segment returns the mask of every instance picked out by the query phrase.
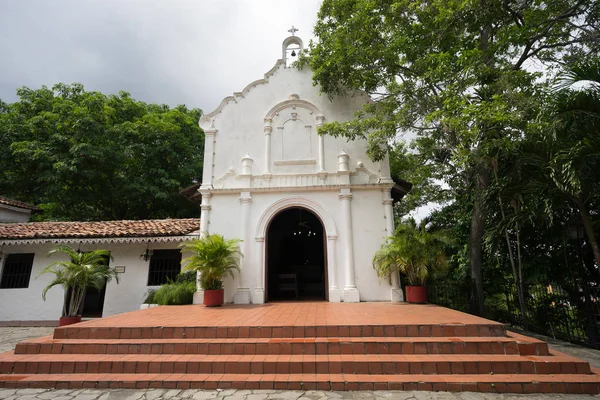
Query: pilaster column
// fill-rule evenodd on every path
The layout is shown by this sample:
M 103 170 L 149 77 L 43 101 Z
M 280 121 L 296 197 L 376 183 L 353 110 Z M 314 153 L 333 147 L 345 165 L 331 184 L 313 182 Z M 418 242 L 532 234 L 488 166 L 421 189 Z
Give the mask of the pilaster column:
M 210 219 L 211 201 L 212 194 L 207 190 L 199 190 L 202 196 L 201 201 L 200 234 L 200 238 L 204 238 L 208 235 Z M 203 304 L 204 290 L 200 287 L 201 273 L 197 271 L 196 282 L 196 287 L 197 289 L 193 296 L 193 304 Z
M 359 302 L 360 300 L 359 291 L 355 283 L 354 254 L 353 234 L 351 205 L 352 195 L 350 189 L 341 189 L 340 191 L 339 198 L 341 202 L 343 226 L 343 232 L 342 237 L 343 241 L 342 245 L 345 251 L 345 258 L 344 262 L 345 272 L 344 302 Z
M 325 168 L 324 145 L 324 136 L 319 134 L 318 138 L 319 142 L 318 141 L 319 149 L 318 147 L 319 155 L 319 169 L 318 173 L 322 175 L 325 173 Z M 317 133 L 319 128 L 320 127 L 324 124 L 325 117 L 323 115 L 319 115 L 316 117 L 317 123 Z
M 380 183 L 393 183 L 393 179 L 391 178 L 391 174 L 389 162 L 389 152 L 387 152 L 382 161 L 381 159 L 380 166 Z
M 201 188 L 212 188 L 213 169 L 215 150 L 215 138 L 217 133 L 217 129 L 213 128 L 207 129 L 204 130 L 205 140 L 205 144 L 203 166 L 203 172 L 202 183 Z
M 264 118 L 265 149 L 265 155 L 264 160 L 265 158 L 264 175 L 270 175 L 271 173 L 270 166 L 271 168 L 271 144 L 272 122 L 272 118 Z
M 337 283 L 337 270 L 336 251 L 337 235 L 327 235 L 327 259 L 328 271 L 329 293 L 329 302 L 335 302 L 337 303 L 341 301 L 341 293 Z
M 3 252 L 4 249 L 4 245 L 1 245 L 0 248 L 0 277 L 2 273 L 3 275 L 4 261 L 4 260 L 6 257 Z
M 256 249 L 256 259 L 258 267 L 258 275 L 256 280 L 256 284 L 253 295 L 253 304 L 264 304 L 265 300 L 264 289 L 265 269 L 264 260 L 265 262 L 264 251 L 265 253 L 264 245 L 265 241 L 264 237 L 258 237 L 254 240 L 256 240 L 255 251 Z
M 250 208 L 252 200 L 250 192 L 242 192 L 239 199 L 241 204 L 241 214 L 240 227 L 241 231 L 240 236 L 243 242 L 241 244 L 242 255 L 240 272 L 238 274 L 238 287 L 234 297 L 234 304 L 250 304 L 250 291 L 246 282 L 246 275 L 251 265 L 251 260 L 250 253 L 251 247 L 249 241 L 249 228 Z
M 387 189 L 382 189 L 383 197 L 384 214 L 385 218 L 386 228 L 386 232 L 388 237 L 394 235 L 394 227 L 393 204 L 390 189 L 386 188 Z M 404 298 L 402 290 L 400 284 L 399 273 L 396 271 L 391 273 L 391 302 L 403 302 Z
M 200 228 L 200 237 L 203 238 L 208 235 L 209 225 L 209 218 L 211 207 L 211 200 L 212 194 L 208 191 L 200 190 L 201 196 L 201 204 L 200 209 L 201 207 Z

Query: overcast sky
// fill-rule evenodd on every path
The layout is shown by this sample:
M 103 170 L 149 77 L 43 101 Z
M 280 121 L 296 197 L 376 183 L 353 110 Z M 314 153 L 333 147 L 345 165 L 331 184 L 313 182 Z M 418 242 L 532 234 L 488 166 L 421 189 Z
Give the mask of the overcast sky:
M 209 112 L 216 108 L 222 99 L 264 75 L 281 56 L 281 42 L 290 34 L 286 31 L 293 25 L 300 29 L 296 34 L 308 44 L 321 0 L 69 0 L 0 0 L 0 99 L 9 102 L 17 100 L 15 90 L 23 85 L 32 88 L 63 82 L 80 82 L 89 90 L 96 90 L 109 94 L 122 90 L 130 92 L 136 99 L 172 105 L 183 104 Z

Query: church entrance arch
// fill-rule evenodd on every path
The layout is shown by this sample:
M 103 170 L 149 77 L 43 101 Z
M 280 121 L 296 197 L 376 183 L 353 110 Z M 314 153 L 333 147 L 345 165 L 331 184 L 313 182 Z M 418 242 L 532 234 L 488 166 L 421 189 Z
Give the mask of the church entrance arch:
M 327 300 L 328 296 L 327 290 L 326 235 L 322 221 L 315 213 L 303 207 L 293 206 L 278 212 L 270 221 L 267 228 L 266 241 L 266 287 L 267 301 L 304 300 Z

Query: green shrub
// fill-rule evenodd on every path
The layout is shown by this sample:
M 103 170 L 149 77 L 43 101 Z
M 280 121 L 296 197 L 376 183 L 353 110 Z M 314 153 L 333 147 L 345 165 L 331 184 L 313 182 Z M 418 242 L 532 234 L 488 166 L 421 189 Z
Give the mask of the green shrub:
M 185 282 L 196 282 L 196 278 L 197 274 L 196 271 L 195 271 L 189 270 L 191 271 L 184 271 L 178 274 L 176 278 L 176 282 L 180 283 Z
M 240 261 L 242 254 L 240 246 L 241 239 L 225 239 L 222 235 L 216 234 L 212 234 L 199 239 L 194 239 L 181 245 L 182 251 L 191 253 L 192 254 L 181 262 L 183 262 L 185 271 L 197 271 L 201 273 L 200 286 L 205 290 L 218 290 L 223 288 L 223 279 L 227 274 L 234 278 L 234 271 L 239 271 Z
M 156 304 L 155 301 L 155 297 L 156 289 L 149 289 L 147 293 L 146 294 L 145 301 L 144 299 L 143 304 Z
M 195 282 L 170 282 L 159 287 L 154 294 L 154 300 L 156 304 L 165 305 L 176 305 L 193 304 L 193 295 L 196 290 L 196 286 Z

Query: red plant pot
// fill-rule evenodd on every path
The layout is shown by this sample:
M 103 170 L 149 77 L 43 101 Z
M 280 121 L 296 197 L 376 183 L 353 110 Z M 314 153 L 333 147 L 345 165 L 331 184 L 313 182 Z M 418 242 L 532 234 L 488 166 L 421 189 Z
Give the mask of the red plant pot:
M 207 307 L 212 307 L 221 306 L 224 302 L 224 291 L 225 290 L 222 289 L 218 290 L 205 290 L 204 293 L 204 305 Z
M 423 286 L 406 286 L 406 298 L 407 302 L 412 303 L 427 303 L 428 299 L 428 294 L 427 287 Z
M 81 322 L 81 315 L 76 315 L 78 316 L 64 317 L 60 317 L 59 322 L 59 326 L 64 326 L 74 324 Z

